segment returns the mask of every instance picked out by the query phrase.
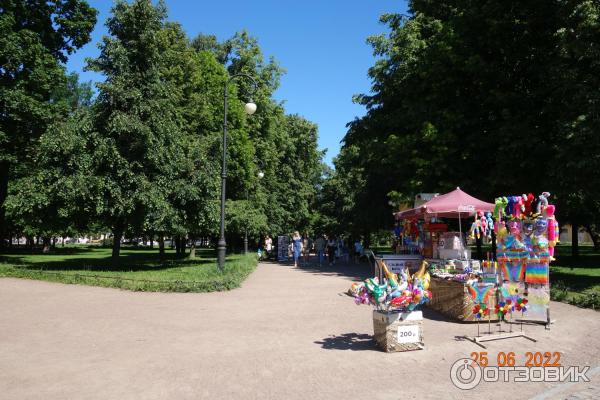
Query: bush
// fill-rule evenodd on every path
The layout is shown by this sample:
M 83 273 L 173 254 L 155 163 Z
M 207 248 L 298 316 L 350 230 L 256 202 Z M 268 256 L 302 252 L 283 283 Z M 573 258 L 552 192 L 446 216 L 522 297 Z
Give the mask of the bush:
M 589 290 L 584 292 L 579 296 L 575 296 L 571 299 L 570 303 L 579 307 L 596 309 L 600 309 L 600 293 L 593 291 Z
M 563 281 L 558 281 L 551 286 L 550 295 L 552 300 L 557 301 L 564 301 L 567 299 L 569 290 L 568 288 Z

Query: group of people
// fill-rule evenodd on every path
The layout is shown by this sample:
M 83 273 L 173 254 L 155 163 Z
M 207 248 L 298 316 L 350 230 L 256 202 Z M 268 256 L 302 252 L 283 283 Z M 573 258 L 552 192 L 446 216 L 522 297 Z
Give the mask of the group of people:
M 313 240 L 307 233 L 302 237 L 297 230 L 292 236 L 292 241 L 290 245 L 290 251 L 294 261 L 294 267 L 298 266 L 299 262 L 309 263 L 311 253 L 316 254 L 319 264 L 322 265 L 326 258 L 330 266 L 334 265 L 337 259 L 341 259 L 346 262 L 350 262 L 350 254 L 351 250 L 346 241 L 342 237 L 336 238 L 334 235 L 328 236 L 324 234 L 318 236 Z M 363 246 L 360 239 L 356 239 L 353 245 L 352 252 L 354 261 L 358 263 L 364 252 Z

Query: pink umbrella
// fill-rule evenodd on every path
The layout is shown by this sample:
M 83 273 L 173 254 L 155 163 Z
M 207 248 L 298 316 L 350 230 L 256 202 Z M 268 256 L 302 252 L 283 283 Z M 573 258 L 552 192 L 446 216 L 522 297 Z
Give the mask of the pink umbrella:
M 464 192 L 458 186 L 454 191 L 435 197 L 419 207 L 395 213 L 396 219 L 400 219 L 419 218 L 428 215 L 450 218 L 459 218 L 462 216 L 473 216 L 477 211 L 492 212 L 495 205 L 492 203 L 488 203 L 478 199 Z

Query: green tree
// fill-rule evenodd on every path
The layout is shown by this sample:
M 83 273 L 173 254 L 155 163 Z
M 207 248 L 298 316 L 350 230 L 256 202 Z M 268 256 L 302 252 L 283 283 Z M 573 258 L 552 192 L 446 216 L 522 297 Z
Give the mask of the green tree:
M 36 1 L 14 0 L 5 0 L 0 3 L 0 111 L 0 191 L 0 236 L 6 225 L 4 203 L 8 193 L 10 180 L 18 176 L 16 169 L 30 162 L 32 150 L 36 142 L 56 116 L 61 114 L 63 104 L 50 101 L 57 86 L 63 85 L 65 80 L 64 65 L 69 55 L 89 41 L 91 32 L 96 22 L 96 10 L 90 7 L 86 1 L 78 0 Z
M 105 75 L 106 81 L 98 84 L 99 92 L 97 103 L 94 108 L 94 123 L 95 131 L 90 137 L 94 163 L 92 170 L 94 189 L 97 194 L 96 211 L 101 221 L 112 230 L 114 236 L 113 263 L 118 263 L 121 239 L 126 231 L 142 232 L 148 229 L 148 224 L 167 229 L 166 222 L 172 220 L 175 215 L 168 200 L 172 183 L 179 177 L 180 169 L 185 163 L 185 156 L 181 149 L 185 145 L 177 105 L 178 88 L 163 77 L 163 68 L 168 58 L 171 43 L 165 36 L 166 9 L 162 1 L 154 7 L 150 0 L 137 0 L 130 4 L 123 1 L 117 1 L 107 22 L 109 34 L 100 45 L 101 52 L 99 58 L 87 62 L 90 68 Z
M 588 173 L 597 169 L 595 156 L 600 148 L 600 141 L 591 134 L 597 126 L 597 46 L 598 8 L 595 2 L 584 0 L 542 2 L 448 1 L 415 0 L 410 2 L 411 16 L 388 14 L 380 19 L 390 28 L 390 33 L 370 38 L 377 60 L 368 73 L 373 81 L 372 94 L 356 96 L 356 100 L 367 107 L 367 115 L 352 122 L 344 140 L 344 147 L 356 146 L 361 153 L 351 170 L 360 174 L 366 186 L 353 195 L 355 213 L 369 215 L 364 227 L 375 228 L 391 224 L 391 210 L 385 195 L 393 190 L 407 196 L 422 191 L 445 191 L 459 185 L 474 195 L 490 200 L 499 194 L 550 191 L 559 203 L 559 217 L 573 215 L 575 210 L 592 209 L 590 200 L 598 196 L 592 191 L 581 192 L 582 185 L 590 185 L 597 177 Z M 343 151 L 341 158 L 355 156 Z
M 323 153 L 317 150 L 317 126 L 301 117 L 286 115 L 283 105 L 273 99 L 273 95 L 285 70 L 272 57 L 266 62 L 257 40 L 243 30 L 221 44 L 212 36 L 200 35 L 192 41 L 193 47 L 200 51 L 209 51 L 226 67 L 230 76 L 242 72 L 256 78 L 260 85 L 252 97 L 259 110 L 251 117 L 246 119 L 246 125 L 242 128 L 249 140 L 240 142 L 233 140 L 228 157 L 228 225 L 229 243 L 239 243 L 247 225 L 251 238 L 257 239 L 264 233 L 287 233 L 296 229 L 304 230 L 310 228 L 314 221 L 311 209 L 316 200 L 317 188 L 321 175 L 321 160 Z M 236 83 L 238 97 L 241 103 L 248 101 L 248 93 L 252 90 L 251 82 L 239 79 Z M 259 171 L 264 173 L 264 179 L 256 179 Z M 249 201 L 245 200 L 247 192 Z

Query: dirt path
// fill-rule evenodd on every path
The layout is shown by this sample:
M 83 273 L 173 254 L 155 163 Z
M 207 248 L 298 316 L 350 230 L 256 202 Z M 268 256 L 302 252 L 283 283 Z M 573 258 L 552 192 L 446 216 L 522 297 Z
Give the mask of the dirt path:
M 509 398 L 600 398 L 600 313 L 557 303 L 551 305 L 556 323 L 549 332 L 538 326 L 526 327 L 527 332 L 539 340 L 536 344 L 520 338 L 490 343 L 488 354 L 514 351 L 522 364 L 526 351 L 561 351 L 563 365 L 591 365 L 591 382 L 560 386 L 548 383 L 483 383 L 471 391 L 462 391 L 454 387 L 448 377 L 453 362 L 481 348 L 455 337 L 475 332 L 475 326 L 449 322 L 436 314 L 428 313 L 424 328 L 426 349 L 421 351 L 387 354 L 377 350 L 370 336 L 372 332 L 371 310 L 365 306 L 357 307 L 343 292 L 348 288 L 351 277 L 365 272 L 334 267 L 338 272 L 298 269 L 272 264 L 261 264 L 240 289 L 225 293 L 190 294 L 135 293 L 110 289 L 12 279 L 0 279 L 0 399 L 213 399 L 422 399 Z

